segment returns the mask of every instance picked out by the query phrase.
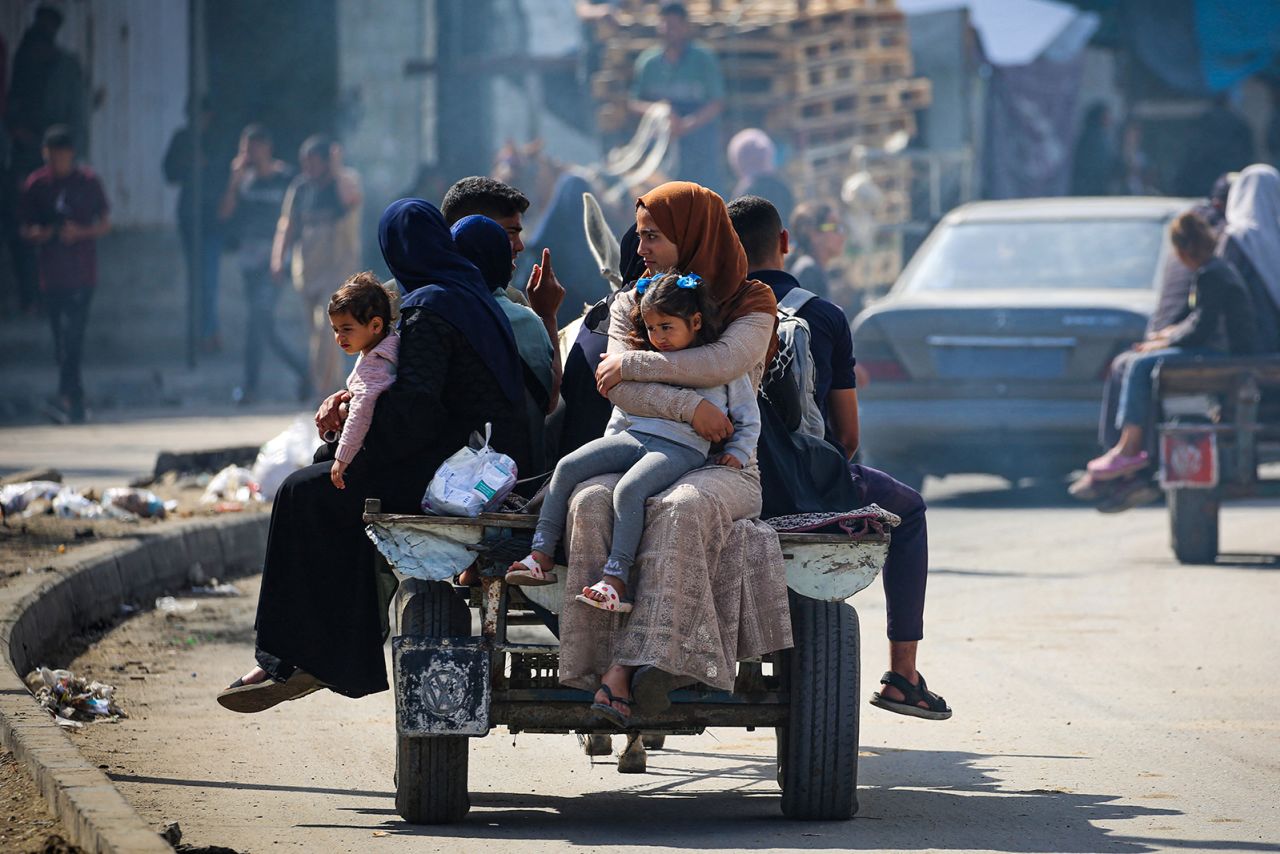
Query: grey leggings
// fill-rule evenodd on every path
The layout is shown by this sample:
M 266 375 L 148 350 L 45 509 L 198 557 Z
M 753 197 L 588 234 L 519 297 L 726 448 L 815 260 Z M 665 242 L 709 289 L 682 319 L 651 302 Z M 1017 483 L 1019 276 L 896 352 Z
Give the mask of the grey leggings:
M 643 433 L 624 432 L 593 440 L 561 459 L 555 468 L 533 538 L 533 548 L 551 556 L 564 532 L 569 500 L 575 487 L 589 478 L 608 473 L 624 473 L 613 492 L 614 522 L 611 551 L 603 572 L 628 584 L 627 598 L 632 594 L 629 575 L 643 532 L 647 499 L 669 487 L 685 474 L 705 464 L 706 454 L 676 442 Z

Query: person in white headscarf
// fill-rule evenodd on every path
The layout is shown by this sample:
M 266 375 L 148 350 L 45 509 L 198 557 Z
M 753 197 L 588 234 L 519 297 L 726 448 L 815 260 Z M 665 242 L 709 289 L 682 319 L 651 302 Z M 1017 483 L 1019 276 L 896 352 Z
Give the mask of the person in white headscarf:
M 1232 184 L 1228 194 L 1225 212 L 1226 223 L 1218 254 L 1233 265 L 1247 284 L 1256 310 L 1262 352 L 1280 352 L 1280 172 L 1270 165 L 1256 164 L 1245 168 Z
M 788 225 L 794 205 L 794 197 L 789 187 L 777 174 L 777 155 L 775 143 L 764 131 L 757 128 L 748 128 L 738 132 L 730 141 L 728 149 L 728 160 L 737 180 L 731 198 L 738 198 L 749 195 L 759 196 L 771 202 L 778 211 L 784 225 Z

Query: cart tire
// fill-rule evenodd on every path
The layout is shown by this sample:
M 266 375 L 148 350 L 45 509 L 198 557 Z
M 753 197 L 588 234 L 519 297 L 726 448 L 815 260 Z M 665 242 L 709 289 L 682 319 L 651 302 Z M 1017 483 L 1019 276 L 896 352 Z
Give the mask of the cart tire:
M 1172 548 L 1178 561 L 1184 564 L 1211 564 L 1215 562 L 1219 551 L 1219 519 L 1220 499 L 1215 489 L 1171 489 L 1167 493 Z
M 791 593 L 790 598 L 795 647 L 785 655 L 784 677 L 790 701 L 789 722 L 778 730 L 778 778 L 782 791 L 781 810 L 786 817 L 799 820 L 850 820 L 858 808 L 856 795 L 859 721 L 859 625 L 856 613 L 850 604 L 821 602 Z
M 468 773 L 468 738 L 456 736 L 411 736 L 397 735 L 396 806 L 398 814 L 410 824 L 445 824 L 462 820 L 469 810 Z M 409 579 L 401 583 L 409 586 L 401 592 L 400 634 L 432 637 L 470 636 L 470 611 L 448 583 Z

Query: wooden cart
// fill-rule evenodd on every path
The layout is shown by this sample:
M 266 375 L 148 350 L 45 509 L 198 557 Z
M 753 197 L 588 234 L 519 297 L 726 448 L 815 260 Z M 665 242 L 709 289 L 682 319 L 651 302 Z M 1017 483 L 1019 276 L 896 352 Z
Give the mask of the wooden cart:
M 371 499 L 366 506 L 367 532 L 401 579 L 394 610 L 393 664 L 397 717 L 397 812 L 410 823 L 458 822 L 468 811 L 468 738 L 485 736 L 498 725 L 515 732 L 598 734 L 616 731 L 589 710 L 591 694 L 559 684 L 557 643 L 519 643 L 508 638 L 509 626 L 536 623 L 559 612 L 564 596 L 563 586 L 508 588 L 502 577 L 513 556 L 526 552 L 534 516 L 486 513 L 475 519 L 380 514 L 380 503 Z M 733 691 L 720 691 L 697 685 L 672 692 L 670 709 L 654 716 L 635 716 L 628 731 L 661 735 L 701 733 L 706 727 L 775 727 L 782 812 L 791 818 L 815 820 L 849 819 L 855 813 L 859 710 L 859 630 L 856 612 L 845 600 L 871 583 L 883 566 L 895 517 L 878 509 L 885 532 L 862 535 L 782 534 L 795 648 L 739 664 Z M 453 577 L 478 560 L 482 583 L 474 589 L 454 586 Z

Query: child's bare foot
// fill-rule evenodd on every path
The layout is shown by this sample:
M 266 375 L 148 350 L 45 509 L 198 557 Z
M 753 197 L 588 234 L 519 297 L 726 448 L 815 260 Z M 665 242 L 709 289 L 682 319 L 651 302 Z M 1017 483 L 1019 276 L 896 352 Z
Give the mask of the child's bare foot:
M 513 563 L 509 568 L 505 578 L 508 584 L 519 586 L 541 586 L 555 583 L 556 578 L 552 571 L 554 567 L 554 557 L 535 549 L 527 556 L 521 560 Z

